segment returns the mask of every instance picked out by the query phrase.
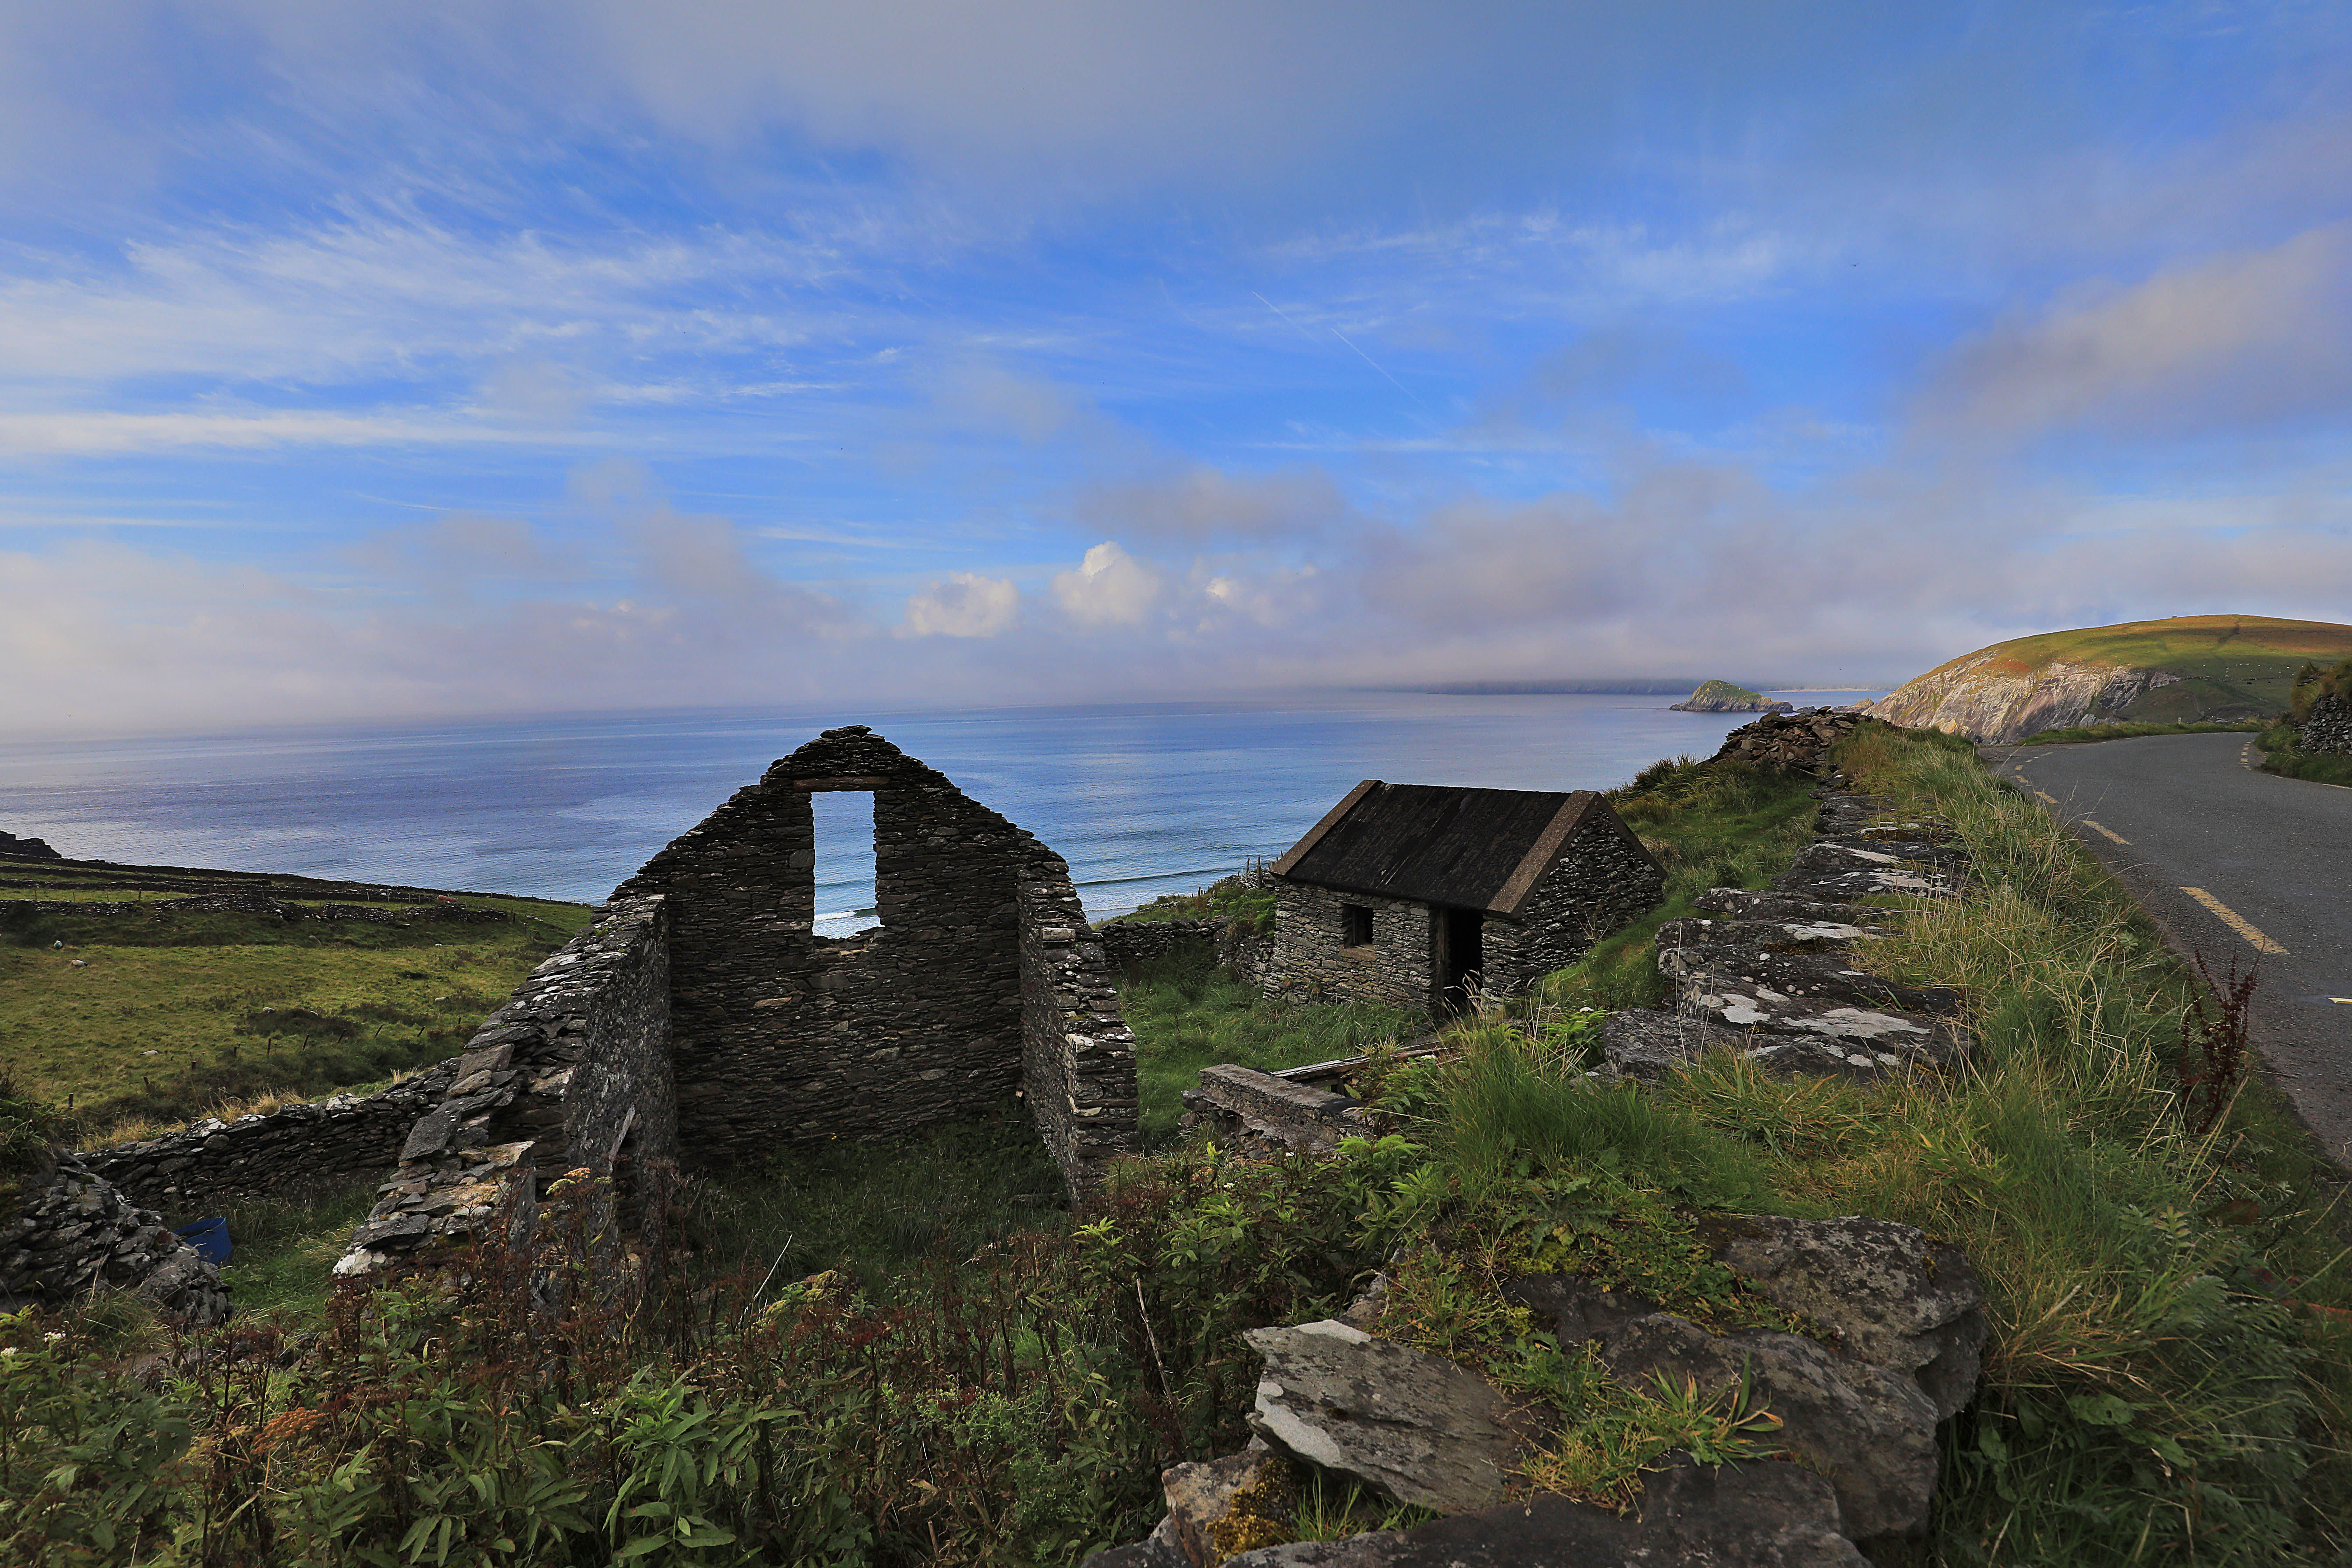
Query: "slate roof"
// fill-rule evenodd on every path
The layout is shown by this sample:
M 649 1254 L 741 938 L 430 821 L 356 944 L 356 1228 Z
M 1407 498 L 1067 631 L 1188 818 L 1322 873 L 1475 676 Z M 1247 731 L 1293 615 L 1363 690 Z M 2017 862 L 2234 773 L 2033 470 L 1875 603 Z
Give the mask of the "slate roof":
M 1270 868 L 1277 876 L 1329 889 L 1515 915 L 1575 832 L 1597 814 L 1630 838 L 1615 814 L 1595 791 L 1563 793 L 1387 784 L 1370 779 L 1360 784 Z

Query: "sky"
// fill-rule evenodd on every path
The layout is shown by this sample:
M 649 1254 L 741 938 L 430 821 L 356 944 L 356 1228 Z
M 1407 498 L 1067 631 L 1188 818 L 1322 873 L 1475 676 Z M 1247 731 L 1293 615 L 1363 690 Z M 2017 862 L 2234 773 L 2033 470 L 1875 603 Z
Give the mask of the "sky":
M 2333 0 L 2137 5 L 1024 0 L 0 0 L 0 735 L 763 702 L 955 706 L 1182 699 L 1281 688 L 1723 677 L 1752 684 L 1881 687 L 2003 637 L 2179 613 L 2352 617 L 2352 10 Z

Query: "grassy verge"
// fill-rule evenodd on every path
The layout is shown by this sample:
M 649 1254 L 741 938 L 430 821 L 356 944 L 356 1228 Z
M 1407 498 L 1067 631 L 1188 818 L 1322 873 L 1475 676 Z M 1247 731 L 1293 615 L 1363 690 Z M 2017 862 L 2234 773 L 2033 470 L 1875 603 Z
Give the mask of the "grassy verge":
M 1194 1085 L 1201 1068 L 1223 1062 L 1267 1070 L 1360 1055 L 1383 1041 L 1404 1041 L 1430 1031 L 1426 1015 L 1370 1004 L 1308 1005 L 1266 1000 L 1254 987 L 1232 978 L 1206 952 L 1176 955 L 1137 967 L 1119 984 L 1121 1005 L 1138 1041 L 1139 1118 L 1146 1147 L 1162 1147 L 1174 1139 L 1182 1090 Z
M 1238 875 L 1223 879 L 1191 894 L 1167 894 L 1114 919 L 1118 921 L 1158 922 L 1224 917 L 1238 921 L 1254 931 L 1271 930 L 1275 909 L 1275 895 L 1271 889 L 1246 886 Z
M 2098 742 L 2150 735 L 2258 731 L 2265 728 L 2262 720 L 2232 722 L 2126 722 L 2069 727 L 2041 731 L 2016 743 L 2023 745 L 2063 744 Z
M 2352 757 L 2330 753 L 2305 752 L 2297 749 L 2295 731 L 2283 724 L 2263 731 L 2259 744 L 2264 754 L 2263 771 L 2307 781 L 2352 787 Z

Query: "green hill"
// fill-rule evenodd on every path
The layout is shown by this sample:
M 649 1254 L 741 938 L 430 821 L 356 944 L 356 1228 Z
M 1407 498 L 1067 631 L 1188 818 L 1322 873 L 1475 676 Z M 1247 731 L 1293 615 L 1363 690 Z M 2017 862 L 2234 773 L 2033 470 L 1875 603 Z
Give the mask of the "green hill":
M 2049 729 L 2088 723 L 2227 721 L 2263 717 L 2286 708 L 2296 673 L 2308 664 L 2331 665 L 2352 655 L 2352 625 L 2217 614 L 2044 633 L 1990 646 L 1937 666 L 1866 710 L 1891 722 L 1966 734 L 1980 742 L 2013 742 Z

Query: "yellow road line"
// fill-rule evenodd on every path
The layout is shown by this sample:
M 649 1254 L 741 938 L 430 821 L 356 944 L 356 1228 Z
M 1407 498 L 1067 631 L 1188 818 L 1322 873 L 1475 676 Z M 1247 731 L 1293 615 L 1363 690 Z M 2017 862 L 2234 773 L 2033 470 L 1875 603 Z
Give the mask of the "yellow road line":
M 2038 789 L 2032 792 L 2034 796 L 2045 804 L 2054 807 L 2058 804 L 2053 796 Z
M 2181 889 L 2233 929 L 2260 952 L 2284 955 L 2287 951 L 2204 889 L 2185 886 Z
M 2081 819 L 2084 826 L 2090 827 L 2116 844 L 2128 846 L 2129 841 L 2105 826 L 2091 819 Z

